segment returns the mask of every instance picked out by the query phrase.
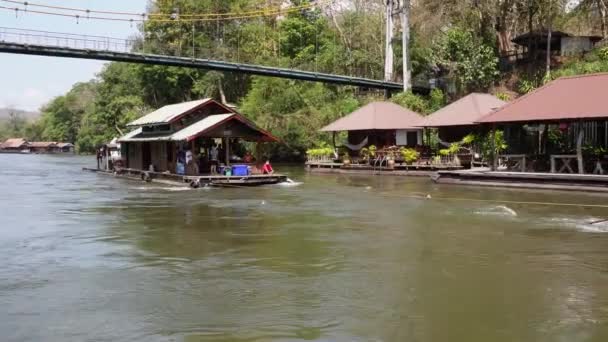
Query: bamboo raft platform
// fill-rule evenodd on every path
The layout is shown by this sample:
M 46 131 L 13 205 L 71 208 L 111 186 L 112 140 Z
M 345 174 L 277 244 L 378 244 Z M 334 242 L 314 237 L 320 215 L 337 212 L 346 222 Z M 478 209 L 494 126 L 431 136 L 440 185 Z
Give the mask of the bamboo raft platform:
M 193 176 L 191 175 L 182 175 L 160 172 L 155 172 L 133 169 L 121 168 L 111 171 L 100 169 L 84 167 L 83 171 L 93 172 L 104 175 L 109 175 L 128 179 L 137 180 L 182 186 L 186 185 L 191 186 L 196 185 L 195 187 L 207 185 L 212 186 L 255 186 L 275 184 L 287 181 L 287 176 L 278 173 L 272 174 L 256 174 L 245 176 L 204 175 Z
M 438 171 L 432 178 L 434 182 L 444 184 L 455 184 L 500 187 L 552 190 L 582 191 L 589 192 L 601 192 L 608 193 L 608 175 L 580 174 L 543 173 L 521 172 L 511 172 L 480 170 L 464 170 L 462 171 Z

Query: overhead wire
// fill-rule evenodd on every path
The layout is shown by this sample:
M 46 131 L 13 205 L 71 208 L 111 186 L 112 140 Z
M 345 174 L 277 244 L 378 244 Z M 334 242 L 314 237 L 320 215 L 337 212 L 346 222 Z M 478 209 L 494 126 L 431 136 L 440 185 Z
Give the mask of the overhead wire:
M 257 18 L 266 16 L 286 14 L 294 11 L 292 10 L 282 10 L 279 12 L 267 13 L 263 15 L 255 14 L 257 15 L 251 15 L 228 17 L 223 18 L 219 17 L 215 18 L 203 18 L 183 19 L 179 18 L 175 19 L 155 19 L 151 18 L 147 19 L 143 18 L 132 18 L 128 19 L 124 18 L 117 18 L 94 16 L 83 16 L 76 14 L 71 14 L 34 10 L 26 10 L 19 8 L 12 8 L 0 5 L 0 9 L 10 11 L 29 13 L 54 16 L 67 17 L 79 20 L 80 19 L 86 19 L 108 21 L 128 22 L 132 23 L 137 22 L 162 22 L 167 23 L 190 22 L 202 22 L 223 21 L 244 19 Z
M 87 14 L 86 18 L 90 19 L 122 21 L 144 21 L 146 16 L 150 20 L 163 20 L 153 18 L 158 17 L 169 17 L 173 14 L 155 13 L 141 13 L 97 10 L 40 4 L 27 1 L 4 0 L 0 0 L 0 2 L 22 5 L 25 8 L 13 8 L 1 6 L 0 8 L 5 9 L 43 14 L 77 17 L 83 18 L 80 14 L 52 12 L 30 9 L 26 7 L 35 7 L 66 11 L 78 12 Z M 182 21 L 200 19 L 203 21 L 212 21 L 222 19 L 236 19 L 267 16 L 285 13 L 289 13 L 322 5 L 331 2 L 331 0 L 318 0 L 307 4 L 289 7 L 284 9 L 280 7 L 268 8 L 256 10 L 239 12 L 210 13 L 194 14 L 179 14 L 177 19 L 167 19 L 170 21 Z M 129 18 L 114 18 L 95 16 L 90 16 L 91 13 L 122 16 L 130 16 L 137 17 L 137 19 Z

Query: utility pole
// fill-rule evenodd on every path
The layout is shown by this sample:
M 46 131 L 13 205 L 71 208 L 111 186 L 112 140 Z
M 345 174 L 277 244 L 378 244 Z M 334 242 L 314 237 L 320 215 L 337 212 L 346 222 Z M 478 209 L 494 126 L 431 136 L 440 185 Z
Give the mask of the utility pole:
M 411 86 L 411 72 L 409 68 L 409 40 L 410 36 L 409 17 L 409 10 L 410 0 L 401 0 L 400 12 L 401 11 L 402 34 L 403 56 L 403 80 L 404 92 L 408 91 Z
M 392 44 L 393 36 L 393 27 L 394 25 L 393 18 L 394 0 L 385 0 L 386 10 L 386 21 L 385 44 L 385 55 L 384 78 L 385 81 L 392 81 L 394 66 L 394 56 Z
M 392 46 L 394 25 L 394 15 L 400 14 L 402 29 L 403 51 L 403 85 L 404 91 L 408 91 L 410 89 L 411 75 L 409 68 L 409 8 L 410 0 L 385 0 L 386 10 L 386 31 L 385 54 L 385 81 L 392 81 L 394 66 L 394 55 Z

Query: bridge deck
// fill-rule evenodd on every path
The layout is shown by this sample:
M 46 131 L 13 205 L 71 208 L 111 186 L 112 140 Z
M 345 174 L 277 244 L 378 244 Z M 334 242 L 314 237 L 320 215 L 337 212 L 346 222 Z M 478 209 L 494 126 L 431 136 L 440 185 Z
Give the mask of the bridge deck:
M 400 83 L 339 75 L 290 69 L 205 59 L 126 52 L 120 52 L 108 50 L 102 50 L 30 44 L 0 41 L 0 52 L 18 54 L 87 59 L 161 65 L 194 68 L 232 72 L 255 75 L 275 77 L 335 84 L 394 91 L 401 91 L 404 85 Z M 428 93 L 428 88 L 416 86 L 411 89 L 418 93 Z

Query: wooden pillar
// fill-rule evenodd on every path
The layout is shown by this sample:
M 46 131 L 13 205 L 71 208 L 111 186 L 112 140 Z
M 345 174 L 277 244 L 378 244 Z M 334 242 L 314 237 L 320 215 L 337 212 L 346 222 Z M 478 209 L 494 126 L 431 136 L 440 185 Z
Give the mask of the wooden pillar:
M 496 133 L 496 126 L 493 122 L 490 133 L 491 143 L 492 152 L 491 150 L 492 162 L 491 169 L 492 171 L 496 171 L 498 167 L 498 155 L 496 145 L 496 141 L 495 137 Z
M 106 166 L 106 170 L 110 171 L 109 170 L 109 149 L 107 145 L 106 144 L 105 150 Z
M 576 150 L 577 152 L 578 170 L 579 174 L 584 174 L 584 164 L 582 154 L 582 143 L 584 135 L 584 129 L 582 123 L 583 122 L 579 122 L 579 132 L 577 140 L 577 146 Z
M 230 163 L 229 159 L 230 155 L 229 139 L 230 138 L 226 137 L 224 139 L 225 148 L 224 146 L 225 152 L 225 163 L 227 167 L 228 165 L 229 167 Z
M 334 130 L 332 133 L 332 141 L 334 149 L 335 151 L 336 147 L 336 133 Z

